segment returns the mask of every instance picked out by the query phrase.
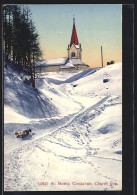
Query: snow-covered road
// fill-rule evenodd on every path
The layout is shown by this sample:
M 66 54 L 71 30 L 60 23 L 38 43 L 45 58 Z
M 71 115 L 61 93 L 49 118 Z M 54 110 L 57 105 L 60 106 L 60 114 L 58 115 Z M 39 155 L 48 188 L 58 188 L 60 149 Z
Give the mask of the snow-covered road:
M 122 97 L 122 64 L 118 63 L 108 67 L 93 69 L 88 69 L 84 71 L 76 72 L 43 73 L 37 76 L 36 83 L 36 90 L 23 83 L 20 74 L 14 73 L 11 69 L 5 70 L 4 101 L 5 101 L 4 108 L 4 185 L 5 191 L 38 191 L 85 190 L 122 190 Z M 14 134 L 16 130 L 32 128 L 31 134 L 22 139 L 17 139 Z M 105 78 L 109 79 L 107 83 L 102 83 Z

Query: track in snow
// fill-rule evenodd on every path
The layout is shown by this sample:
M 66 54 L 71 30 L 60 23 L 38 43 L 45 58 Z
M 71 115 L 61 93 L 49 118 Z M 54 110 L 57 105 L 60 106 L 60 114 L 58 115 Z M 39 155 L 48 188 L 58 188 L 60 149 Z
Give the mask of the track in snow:
M 115 186 L 77 186 L 61 186 L 57 185 L 53 186 L 39 186 L 37 182 L 53 182 L 57 183 L 60 181 L 64 182 L 68 181 L 70 183 L 74 181 L 79 182 L 83 181 L 88 182 L 94 181 L 105 182 L 111 182 L 120 183 L 120 177 L 116 178 L 115 175 L 115 170 L 120 174 L 121 168 L 121 160 L 118 155 L 120 155 L 119 145 L 121 145 L 121 139 L 119 134 L 117 135 L 114 130 L 113 136 L 110 134 L 112 126 L 107 125 L 100 129 L 95 129 L 94 124 L 99 124 L 95 121 L 97 120 L 106 113 L 108 108 L 113 109 L 121 104 L 118 101 L 118 96 L 114 97 L 110 95 L 98 97 L 98 100 L 94 95 L 95 103 L 91 106 L 85 107 L 80 100 L 77 99 L 72 93 L 68 93 L 67 85 L 69 84 L 71 80 L 67 78 L 66 82 L 57 83 L 57 85 L 62 84 L 61 88 L 55 88 L 49 93 L 60 94 L 75 104 L 79 106 L 79 110 L 65 116 L 52 117 L 50 114 L 50 108 L 53 109 L 52 105 L 47 107 L 45 103 L 49 98 L 45 99 L 45 96 L 42 95 L 42 91 L 34 90 L 34 94 L 44 119 L 35 120 L 35 119 L 30 121 L 29 125 L 33 127 L 33 134 L 24 139 L 19 139 L 14 142 L 13 131 L 9 131 L 11 126 L 14 131 L 18 128 L 26 128 L 28 124 L 5 124 L 5 128 L 7 133 L 5 136 L 6 141 L 5 143 L 4 170 L 5 172 L 4 187 L 6 191 L 23 191 L 69 190 L 115 190 Z M 104 140 L 109 141 L 112 150 L 110 155 L 105 153 L 109 149 L 101 146 Z M 16 87 L 13 89 L 17 91 L 17 97 L 19 93 L 19 84 L 13 81 Z M 50 79 L 49 86 L 49 90 L 53 88 L 52 83 L 52 79 Z M 48 118 L 46 118 L 45 112 L 48 112 Z M 111 165 L 116 168 L 111 171 Z M 20 103 L 23 104 L 22 99 L 20 99 Z M 26 109 L 22 106 L 24 113 Z M 53 80 L 55 85 L 56 80 Z M 75 76 L 71 78 L 75 79 Z

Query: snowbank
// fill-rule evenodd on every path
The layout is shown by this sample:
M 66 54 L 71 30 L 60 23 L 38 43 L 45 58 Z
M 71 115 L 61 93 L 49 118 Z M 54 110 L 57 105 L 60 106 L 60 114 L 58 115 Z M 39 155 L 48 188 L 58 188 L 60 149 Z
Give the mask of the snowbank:
M 82 71 L 64 73 L 66 72 L 50 72 L 37 75 L 36 84 L 36 90 L 22 81 L 24 77 L 14 72 L 9 67 L 4 73 L 4 189 L 7 191 L 60 191 L 64 190 L 71 191 L 79 190 L 100 191 L 113 191 L 122 189 L 122 63 L 118 63 L 102 68 L 92 68 Z M 21 139 L 17 139 L 14 134 L 16 130 L 32 128 L 32 132 L 25 138 Z M 103 79 L 108 79 L 104 84 Z M 43 61 L 42 63 L 48 63 Z

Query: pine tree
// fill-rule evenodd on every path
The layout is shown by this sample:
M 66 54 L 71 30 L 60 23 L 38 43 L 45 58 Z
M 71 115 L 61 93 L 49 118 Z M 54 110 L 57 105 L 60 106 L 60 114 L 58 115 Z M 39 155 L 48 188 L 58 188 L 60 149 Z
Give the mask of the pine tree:
M 4 6 L 3 11 L 4 15 L 3 13 L 3 32 L 4 46 L 3 44 L 6 61 L 6 65 L 5 66 L 7 69 L 8 57 L 11 53 L 12 37 L 12 11 L 10 6 Z
M 30 9 L 15 5 L 6 5 L 8 6 L 4 6 L 3 11 L 4 17 L 3 24 L 3 28 L 4 48 L 4 52 L 6 59 L 6 69 L 7 67 L 8 61 L 8 57 L 10 54 L 13 58 L 13 65 L 18 69 L 28 69 L 29 72 L 31 76 L 32 82 L 33 84 L 35 79 L 35 75 L 34 70 L 35 72 L 34 64 L 35 60 L 39 58 L 42 54 L 39 43 L 39 36 L 38 34 L 31 18 L 31 14 Z

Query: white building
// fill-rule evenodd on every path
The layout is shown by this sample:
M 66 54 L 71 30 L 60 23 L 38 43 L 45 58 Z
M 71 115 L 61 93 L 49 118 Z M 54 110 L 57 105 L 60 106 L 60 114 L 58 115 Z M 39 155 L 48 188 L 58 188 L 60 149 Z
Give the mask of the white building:
M 81 61 L 82 57 L 82 50 L 81 45 L 78 41 L 78 39 L 75 24 L 75 18 L 73 18 L 73 26 L 71 39 L 70 44 L 69 44 L 67 49 L 68 51 L 68 57 L 55 59 L 47 60 L 40 60 L 36 62 L 36 67 L 35 69 L 36 73 L 39 72 L 44 72 L 61 71 L 69 71 L 80 70 L 89 68 L 89 66 L 83 62 Z

